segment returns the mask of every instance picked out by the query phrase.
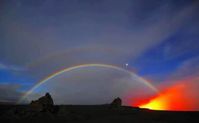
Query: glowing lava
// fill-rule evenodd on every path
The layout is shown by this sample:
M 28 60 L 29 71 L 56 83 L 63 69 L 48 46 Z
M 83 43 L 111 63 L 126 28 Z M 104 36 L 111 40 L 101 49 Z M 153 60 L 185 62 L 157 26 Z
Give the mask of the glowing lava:
M 185 110 L 190 109 L 187 107 L 189 102 L 187 102 L 186 97 L 187 96 L 183 94 L 185 86 L 186 85 L 180 84 L 173 86 L 170 88 L 169 88 L 160 94 L 155 97 L 154 97 L 148 101 L 149 102 L 142 104 L 144 103 L 139 104 L 138 107 L 142 108 L 146 108 L 156 110 Z
M 142 105 L 138 106 L 141 108 L 146 108 L 156 110 L 165 110 L 166 108 L 165 104 L 163 104 L 165 103 L 159 100 L 155 99 L 153 101 L 152 99 L 149 103 Z

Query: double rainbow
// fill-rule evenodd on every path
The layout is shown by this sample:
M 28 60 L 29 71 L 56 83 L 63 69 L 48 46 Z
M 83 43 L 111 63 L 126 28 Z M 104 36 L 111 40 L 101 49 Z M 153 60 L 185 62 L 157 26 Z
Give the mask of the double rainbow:
M 48 76 L 39 82 L 32 88 L 28 91 L 19 99 L 18 103 L 20 103 L 24 101 L 33 91 L 46 82 L 52 79 L 53 78 L 58 76 L 66 72 L 72 71 L 73 70 L 82 68 L 95 67 L 100 67 L 109 68 L 121 71 L 129 74 L 133 77 L 134 77 L 138 80 L 144 84 L 152 90 L 157 93 L 158 91 L 156 87 L 155 87 L 150 83 L 144 79 L 145 78 L 140 77 L 134 73 L 128 70 L 117 66 L 105 64 L 81 64 L 83 65 L 79 65 L 67 68 L 64 69 L 54 73 Z

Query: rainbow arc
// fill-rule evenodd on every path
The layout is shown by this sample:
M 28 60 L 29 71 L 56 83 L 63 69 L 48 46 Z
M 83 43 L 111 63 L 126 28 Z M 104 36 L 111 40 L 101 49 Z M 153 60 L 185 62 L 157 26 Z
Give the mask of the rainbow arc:
M 158 93 L 158 89 L 155 87 L 153 85 L 143 78 L 132 72 L 128 70 L 117 66 L 106 64 L 83 64 L 81 65 L 73 66 L 59 71 L 52 74 L 43 79 L 34 86 L 19 99 L 18 103 L 20 103 L 24 101 L 32 92 L 43 84 L 52 79 L 53 78 L 54 78 L 64 73 L 78 69 L 83 68 L 96 67 L 100 67 L 109 68 L 121 71 L 131 75 L 131 76 L 135 78 L 144 84 L 152 90 L 157 93 Z

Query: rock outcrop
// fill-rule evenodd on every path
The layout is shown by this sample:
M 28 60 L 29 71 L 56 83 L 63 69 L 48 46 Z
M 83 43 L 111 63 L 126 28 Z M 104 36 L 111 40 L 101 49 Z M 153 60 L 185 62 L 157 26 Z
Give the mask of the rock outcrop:
M 45 96 L 41 97 L 37 100 L 31 102 L 30 105 L 31 109 L 37 111 L 52 111 L 54 103 L 52 98 L 50 94 L 48 93 L 46 93 Z
M 122 103 L 122 101 L 119 97 L 115 99 L 114 99 L 112 103 L 110 104 L 112 108 L 113 107 L 117 107 L 115 108 L 120 107 L 121 107 Z

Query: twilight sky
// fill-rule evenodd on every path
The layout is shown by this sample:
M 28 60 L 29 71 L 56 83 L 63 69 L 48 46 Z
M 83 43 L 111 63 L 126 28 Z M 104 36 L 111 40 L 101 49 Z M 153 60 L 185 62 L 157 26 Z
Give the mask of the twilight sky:
M 105 64 L 114 65 L 134 72 L 158 87 L 189 78 L 197 78 L 199 74 L 199 18 L 198 14 L 199 8 L 199 3 L 195 0 L 101 0 L 1 0 L 0 3 L 0 101 L 9 101 L 14 102 L 19 99 L 22 95 L 40 81 L 49 75 L 63 69 L 82 64 Z M 96 81 L 92 83 L 104 83 L 103 85 L 109 86 L 108 90 L 119 91 L 112 89 L 114 82 L 117 86 L 117 83 L 131 81 L 128 77 L 109 68 L 104 69 L 96 67 L 88 69 L 84 68 L 77 72 L 72 74 L 69 78 L 65 78 L 64 81 L 73 81 L 81 83 L 78 87 L 74 87 L 74 90 L 79 90 L 87 81 Z M 97 92 L 92 95 L 101 97 L 98 99 L 102 100 L 103 95 L 94 95 L 101 92 Z M 194 83 L 190 80 L 196 86 L 198 86 L 198 79 L 194 79 Z M 64 76 L 62 79 L 56 79 L 54 83 L 59 81 L 63 81 Z M 81 77 L 81 81 L 75 79 Z M 88 84 L 90 88 L 95 87 Z M 109 85 L 105 82 L 109 81 Z M 128 63 L 127 67 L 124 65 Z M 92 94 L 92 88 L 90 91 Z

